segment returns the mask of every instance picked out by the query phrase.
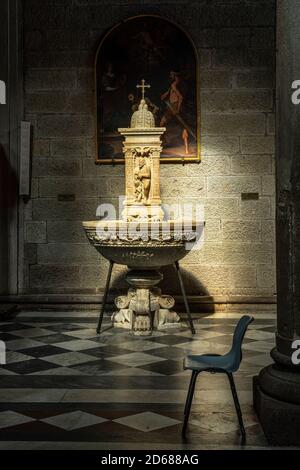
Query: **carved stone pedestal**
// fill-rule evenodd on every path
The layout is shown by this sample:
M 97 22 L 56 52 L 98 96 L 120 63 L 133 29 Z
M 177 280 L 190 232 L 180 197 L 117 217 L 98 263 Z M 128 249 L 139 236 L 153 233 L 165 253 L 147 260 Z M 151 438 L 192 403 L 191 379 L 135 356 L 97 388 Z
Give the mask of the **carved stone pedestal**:
M 161 144 L 161 136 L 164 132 L 166 128 L 154 128 L 143 129 L 133 128 L 119 129 L 119 131 L 125 138 L 124 144 L 125 166 L 125 181 L 126 197 L 124 203 L 123 219 L 129 221 L 141 220 L 156 221 L 163 220 L 164 215 L 161 207 L 160 188 L 160 154 L 162 149 Z
M 163 278 L 162 274 L 156 270 L 130 270 L 125 277 L 127 281 L 132 287 L 128 291 L 127 295 L 117 297 L 114 302 L 119 310 L 113 313 L 112 320 L 115 327 L 119 327 L 132 329 L 134 335 L 150 335 L 153 329 L 153 327 L 157 329 L 163 329 L 173 327 L 180 327 L 180 318 L 172 308 L 176 302 L 170 295 L 162 295 L 160 289 L 155 287 Z
M 142 89 L 142 97 L 138 109 L 132 115 L 130 127 L 117 129 L 124 138 L 123 149 L 125 160 L 125 197 L 121 220 L 102 220 L 83 223 L 87 236 L 92 244 L 110 263 L 97 330 L 100 334 L 113 263 L 125 265 L 130 269 L 127 275 L 127 280 L 131 287 L 126 295 L 118 297 L 115 301 L 118 311 L 112 315 L 113 325 L 130 329 L 137 335 L 150 335 L 154 327 L 160 329 L 172 326 L 180 327 L 180 318 L 172 309 L 175 302 L 171 296 L 165 295 L 156 287 L 162 278 L 161 273 L 156 270 L 163 266 L 173 265 L 176 270 L 183 295 L 191 331 L 195 333 L 178 264 L 191 248 L 190 244 L 198 241 L 203 225 L 188 219 L 166 220 L 161 204 L 160 189 L 160 156 L 162 149 L 161 139 L 166 127 L 155 127 L 155 120 L 144 98 L 145 88 L 151 87 L 142 80 L 142 84 L 137 87 Z

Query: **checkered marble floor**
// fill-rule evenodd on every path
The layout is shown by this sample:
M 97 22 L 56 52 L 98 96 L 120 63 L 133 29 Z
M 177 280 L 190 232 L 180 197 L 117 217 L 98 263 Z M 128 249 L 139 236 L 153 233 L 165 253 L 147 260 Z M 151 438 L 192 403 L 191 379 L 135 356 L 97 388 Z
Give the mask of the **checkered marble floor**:
M 240 314 L 214 314 L 198 317 L 194 321 L 197 335 L 192 335 L 185 326 L 179 330 L 155 332 L 149 337 L 136 337 L 126 330 L 112 329 L 107 319 L 100 337 L 96 335 L 95 326 L 97 321 L 96 312 L 33 312 L 23 311 L 10 320 L 0 322 L 0 339 L 5 342 L 7 350 L 5 365 L 0 366 L 0 448 L 83 448 L 112 449 L 117 448 L 164 449 L 223 448 L 239 446 L 240 440 L 235 412 L 226 376 L 203 374 L 199 377 L 191 414 L 189 430 L 186 441 L 181 438 L 182 415 L 190 375 L 182 366 L 184 356 L 189 353 L 225 353 L 231 344 L 233 329 Z M 244 355 L 242 365 L 235 377 L 247 432 L 247 445 L 253 448 L 267 445 L 252 407 L 252 378 L 264 366 L 272 362 L 269 353 L 274 344 L 275 316 L 270 313 L 259 312 L 250 326 L 244 341 Z

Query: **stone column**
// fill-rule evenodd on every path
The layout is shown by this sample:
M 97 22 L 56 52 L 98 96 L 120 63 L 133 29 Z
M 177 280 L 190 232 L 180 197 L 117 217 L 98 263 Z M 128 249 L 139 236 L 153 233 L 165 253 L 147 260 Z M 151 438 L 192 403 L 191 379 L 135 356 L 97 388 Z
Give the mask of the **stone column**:
M 135 199 L 134 190 L 133 174 L 134 168 L 134 157 L 131 148 L 125 145 L 124 144 L 124 149 L 123 147 L 125 158 L 125 187 L 126 195 L 125 204 L 133 204 Z
M 151 189 L 151 204 L 157 205 L 157 206 L 161 205 L 160 190 L 160 154 L 163 148 L 159 145 L 154 147 L 151 153 L 152 163 L 152 173 L 157 177 L 153 180 L 152 184 Z
M 274 363 L 261 371 L 258 377 L 254 377 L 254 405 L 263 429 L 270 444 L 277 445 L 300 445 L 300 365 L 293 365 L 291 358 L 294 351 L 291 344 L 300 337 L 300 106 L 292 103 L 292 82 L 300 79 L 300 2 L 296 0 L 277 0 L 277 78 L 276 167 L 277 199 L 276 226 L 277 248 L 277 291 L 278 301 L 276 347 L 270 352 Z

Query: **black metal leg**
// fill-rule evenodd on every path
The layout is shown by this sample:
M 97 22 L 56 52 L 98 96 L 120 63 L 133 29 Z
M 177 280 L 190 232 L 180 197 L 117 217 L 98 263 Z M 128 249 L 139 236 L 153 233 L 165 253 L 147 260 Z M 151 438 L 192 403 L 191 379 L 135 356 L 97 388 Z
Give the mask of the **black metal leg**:
M 234 379 L 232 373 L 228 373 L 227 375 L 229 380 L 232 394 L 238 419 L 239 423 L 240 431 L 242 436 L 242 440 L 245 441 L 246 435 L 246 434 L 243 422 L 242 414 L 238 397 L 235 385 Z
M 192 372 L 190 380 L 189 387 L 186 400 L 185 405 L 184 411 L 184 415 L 185 415 L 187 411 L 187 406 L 190 398 L 191 388 L 192 390 L 193 376 L 193 372 Z
M 179 263 L 177 260 L 174 264 L 175 269 L 176 269 L 180 285 L 184 301 L 185 307 L 187 314 L 191 332 L 193 334 L 195 334 L 195 331 L 191 315 L 189 307 L 185 290 L 183 281 L 180 270 Z
M 194 393 L 196 381 L 198 375 L 198 371 L 193 371 L 192 374 L 189 388 L 186 401 L 184 412 L 184 421 L 182 429 L 182 435 L 184 438 L 186 431 L 190 414 L 190 411 Z
M 97 334 L 100 334 L 101 327 L 105 309 L 109 288 L 111 277 L 113 267 L 114 263 L 113 261 L 109 261 L 109 268 L 107 277 L 106 282 L 105 289 L 103 297 L 101 309 L 98 322 L 97 328 L 96 330 Z

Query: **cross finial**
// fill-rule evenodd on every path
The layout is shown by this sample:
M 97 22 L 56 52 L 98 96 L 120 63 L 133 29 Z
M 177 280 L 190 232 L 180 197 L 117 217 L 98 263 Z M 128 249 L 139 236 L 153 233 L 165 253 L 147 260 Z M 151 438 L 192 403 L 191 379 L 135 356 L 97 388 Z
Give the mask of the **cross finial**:
M 141 81 L 141 85 L 137 84 L 139 85 L 136 85 L 137 88 L 141 88 L 142 90 L 142 99 L 144 99 L 145 92 L 145 88 L 150 88 L 150 86 L 148 83 L 146 86 L 145 81 L 143 78 Z

